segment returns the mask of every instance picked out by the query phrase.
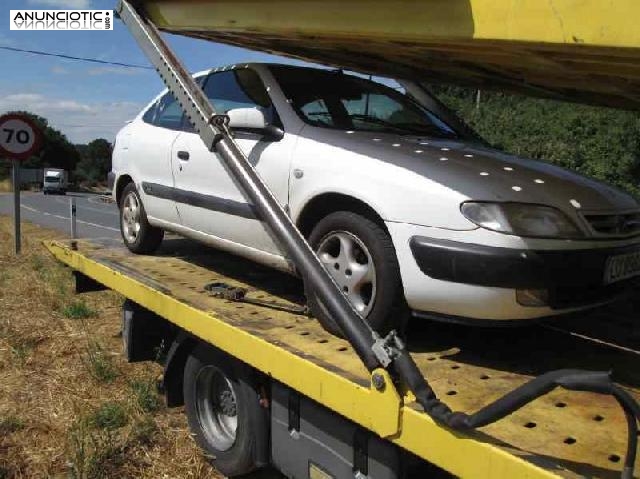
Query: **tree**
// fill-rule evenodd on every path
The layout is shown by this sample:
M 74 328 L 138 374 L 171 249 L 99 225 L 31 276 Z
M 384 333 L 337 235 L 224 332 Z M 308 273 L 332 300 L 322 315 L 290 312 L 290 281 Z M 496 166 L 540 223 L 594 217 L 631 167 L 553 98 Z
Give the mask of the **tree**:
M 623 111 L 548 100 L 533 99 L 517 95 L 483 91 L 482 109 L 477 109 L 474 96 L 475 90 L 448 86 L 433 86 L 432 91 L 446 104 L 455 111 L 486 140 L 496 147 L 518 155 L 547 161 L 612 184 L 640 196 L 640 115 L 636 112 Z
M 76 145 L 76 148 L 82 157 L 76 168 L 76 176 L 82 180 L 86 181 L 95 182 L 104 181 L 111 168 L 111 145 L 107 140 L 100 138 L 92 141 L 86 145 Z

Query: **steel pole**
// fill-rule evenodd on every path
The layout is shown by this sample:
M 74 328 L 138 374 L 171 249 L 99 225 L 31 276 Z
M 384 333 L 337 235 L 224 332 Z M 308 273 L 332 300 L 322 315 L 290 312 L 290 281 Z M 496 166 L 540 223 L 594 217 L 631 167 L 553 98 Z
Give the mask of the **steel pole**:
M 70 209 L 70 231 L 71 239 L 76 239 L 77 235 L 77 230 L 76 217 L 77 213 L 76 204 L 76 199 L 72 196 L 69 203 Z
M 230 136 L 225 124 L 216 122 L 216 112 L 199 86 L 162 38 L 156 26 L 140 15 L 128 0 L 120 0 L 117 11 L 150 61 L 157 69 L 163 80 L 180 104 L 208 149 L 218 154 L 223 163 L 228 169 L 232 178 L 237 181 L 255 209 L 260 219 L 268 225 L 281 246 L 296 266 L 298 271 L 326 308 L 369 370 L 373 370 L 380 365 L 380 360 L 376 355 L 374 347 L 380 337 L 351 305 L 269 189 L 256 172 L 244 153 Z M 217 161 L 213 156 L 211 161 Z
M 14 159 L 12 161 L 12 178 L 14 194 L 14 230 L 15 252 L 16 254 L 20 254 L 21 250 L 21 236 L 20 203 L 20 164 L 18 160 Z

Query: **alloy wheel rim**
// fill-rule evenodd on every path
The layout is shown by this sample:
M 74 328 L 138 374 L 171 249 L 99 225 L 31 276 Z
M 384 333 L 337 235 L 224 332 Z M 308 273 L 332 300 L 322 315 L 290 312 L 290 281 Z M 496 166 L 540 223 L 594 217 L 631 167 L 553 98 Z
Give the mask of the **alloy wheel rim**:
M 320 243 L 317 252 L 319 258 L 340 288 L 360 315 L 367 317 L 374 305 L 376 290 L 376 282 L 375 265 L 371 254 L 368 249 L 360 239 L 351 233 L 344 231 L 335 231 L 326 235 Z
M 140 203 L 137 197 L 134 193 L 130 193 L 125 199 L 123 203 L 122 218 L 122 228 L 125 238 L 128 243 L 134 243 L 137 239 L 139 235 L 141 227 L 140 216 Z

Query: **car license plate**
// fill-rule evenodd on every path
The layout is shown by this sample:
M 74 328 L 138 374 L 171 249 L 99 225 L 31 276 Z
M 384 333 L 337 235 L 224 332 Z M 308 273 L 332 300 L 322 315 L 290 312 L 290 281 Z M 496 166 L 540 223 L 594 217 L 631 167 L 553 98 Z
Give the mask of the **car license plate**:
M 610 257 L 607 261 L 604 279 L 605 284 L 609 284 L 630 278 L 635 276 L 640 275 L 640 251 L 637 252 L 629 253 Z

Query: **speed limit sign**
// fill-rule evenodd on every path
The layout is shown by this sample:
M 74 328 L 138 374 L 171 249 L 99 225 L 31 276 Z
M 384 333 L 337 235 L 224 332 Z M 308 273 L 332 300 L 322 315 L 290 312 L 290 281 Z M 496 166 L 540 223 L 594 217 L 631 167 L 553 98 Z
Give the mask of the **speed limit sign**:
M 4 157 L 15 160 L 26 160 L 40 148 L 41 136 L 39 130 L 33 121 L 27 115 L 13 114 L 8 114 L 0 117 L 0 157 Z
M 20 214 L 20 161 L 28 159 L 32 155 L 40 148 L 41 140 L 41 134 L 38 128 L 35 124 L 28 116 L 19 114 L 7 114 L 0 117 L 0 158 L 5 157 L 12 160 L 12 179 L 14 194 L 14 224 L 15 250 L 16 254 L 20 253 L 21 247 Z

